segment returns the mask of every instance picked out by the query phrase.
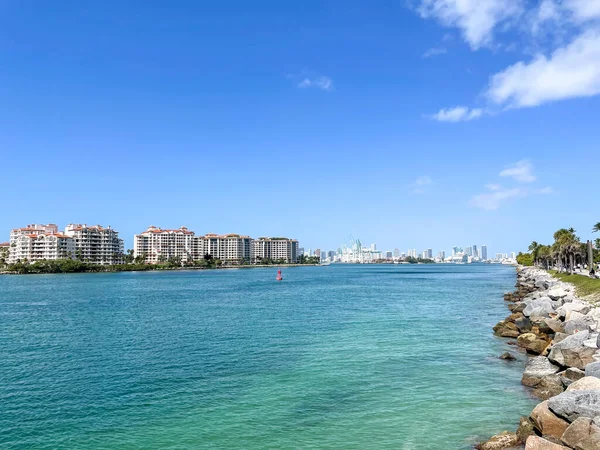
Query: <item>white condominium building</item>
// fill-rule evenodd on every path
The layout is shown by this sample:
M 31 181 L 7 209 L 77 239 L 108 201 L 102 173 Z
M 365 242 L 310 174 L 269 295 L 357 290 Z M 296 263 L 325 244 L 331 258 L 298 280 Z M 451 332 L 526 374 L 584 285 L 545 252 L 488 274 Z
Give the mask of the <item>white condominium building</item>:
M 250 262 L 253 260 L 253 239 L 249 237 L 236 234 L 217 235 L 215 234 L 206 234 L 208 235 L 197 237 L 197 255 L 196 259 L 201 259 L 207 254 L 212 256 L 213 258 L 231 262 L 235 260 L 239 262 L 243 260 Z
M 75 244 L 75 257 L 83 261 L 99 264 L 117 264 L 122 263 L 124 250 L 123 240 L 118 238 L 118 232 L 110 227 L 104 227 L 99 225 L 91 226 L 84 224 L 69 224 L 65 229 L 65 235 L 73 237 Z
M 147 230 L 139 234 L 134 235 L 134 256 L 139 257 L 143 256 L 146 263 L 155 264 L 159 262 L 167 261 L 168 259 L 177 257 L 184 261 L 190 261 L 196 259 L 198 254 L 198 243 L 194 236 L 194 232 L 190 231 L 184 226 L 175 230 L 162 229 L 151 225 Z
M 270 259 L 275 261 L 282 260 L 288 263 L 293 263 L 297 262 L 298 254 L 298 241 L 292 239 L 276 237 L 272 238 L 261 237 L 253 242 L 254 252 L 254 260 L 259 261 L 262 259 Z
M 24 262 L 32 262 L 44 260 L 53 260 L 74 257 L 75 250 L 74 241 L 71 237 L 58 232 L 58 227 L 53 224 L 44 225 L 36 224 L 31 224 L 24 228 L 13 229 L 10 234 L 9 263 Z

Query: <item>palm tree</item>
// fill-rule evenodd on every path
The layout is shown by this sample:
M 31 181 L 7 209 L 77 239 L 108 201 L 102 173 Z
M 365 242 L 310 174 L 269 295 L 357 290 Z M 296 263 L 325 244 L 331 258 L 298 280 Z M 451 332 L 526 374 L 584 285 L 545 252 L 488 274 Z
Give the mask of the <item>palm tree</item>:
M 600 232 L 600 222 L 599 222 L 595 224 L 592 229 L 592 232 Z
M 534 265 L 538 262 L 537 261 L 539 255 L 540 245 L 535 241 L 534 241 L 529 245 L 528 250 L 531 252 L 532 258 Z

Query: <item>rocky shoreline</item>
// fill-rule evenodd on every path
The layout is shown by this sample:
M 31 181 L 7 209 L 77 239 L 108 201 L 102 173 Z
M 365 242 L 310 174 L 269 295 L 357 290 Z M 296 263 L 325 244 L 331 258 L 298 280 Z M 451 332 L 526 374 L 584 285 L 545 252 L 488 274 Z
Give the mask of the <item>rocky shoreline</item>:
M 504 296 L 511 314 L 494 327 L 495 335 L 513 339 L 507 343 L 531 356 L 528 361 L 522 379 L 522 384 L 530 388 L 532 394 L 542 400 L 527 417 L 521 417 L 518 429 L 514 432 L 506 431 L 476 446 L 481 450 L 517 449 L 534 450 L 600 450 L 600 334 L 600 306 L 595 306 L 577 297 L 573 285 L 559 281 L 543 270 L 529 267 L 517 267 L 516 291 Z M 508 352 L 500 357 L 509 360 L 515 358 Z

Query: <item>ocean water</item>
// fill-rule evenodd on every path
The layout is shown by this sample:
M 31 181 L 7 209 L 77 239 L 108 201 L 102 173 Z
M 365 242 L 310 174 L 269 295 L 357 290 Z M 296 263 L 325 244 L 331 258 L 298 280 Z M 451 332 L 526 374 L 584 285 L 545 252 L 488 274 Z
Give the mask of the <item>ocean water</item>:
M 276 269 L 15 276 L 0 276 L 0 449 L 287 449 L 310 448 L 335 449 L 467 449 L 477 441 L 506 429 L 516 429 L 520 415 L 527 415 L 535 404 L 520 385 L 524 356 L 512 364 L 496 358 L 510 346 L 492 335 L 492 326 L 508 314 L 501 295 L 515 283 L 515 268 L 486 265 L 434 265 L 386 266 L 333 265 L 328 267 L 284 268 L 284 282 L 275 282 Z

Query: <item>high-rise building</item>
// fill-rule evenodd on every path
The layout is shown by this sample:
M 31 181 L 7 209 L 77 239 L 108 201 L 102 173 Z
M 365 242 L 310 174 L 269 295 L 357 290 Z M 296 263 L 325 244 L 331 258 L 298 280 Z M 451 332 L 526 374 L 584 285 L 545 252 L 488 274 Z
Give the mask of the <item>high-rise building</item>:
M 517 255 L 516 252 L 511 252 L 510 255 L 511 259 L 517 260 L 516 259 Z
M 428 252 L 429 251 L 425 250 L 420 254 L 422 255 L 420 255 L 422 259 L 428 259 Z
M 395 248 L 393 252 L 393 257 L 395 258 L 399 258 L 400 256 L 400 250 L 397 248 Z
M 200 258 L 206 254 L 213 254 L 218 252 L 212 248 L 207 249 L 200 246 L 201 242 L 194 238 L 195 234 L 184 226 L 175 230 L 162 229 L 151 225 L 147 230 L 139 234 L 134 235 L 134 257 L 144 257 L 144 261 L 149 264 L 155 264 L 160 262 L 164 262 L 172 258 L 181 258 L 182 261 L 189 261 Z
M 328 251 L 327 253 L 327 257 L 331 260 L 333 260 L 335 257 L 335 251 L 331 250 L 333 251 Z
M 445 251 L 440 251 L 438 254 L 438 259 L 443 260 L 441 261 L 445 260 Z
M 300 247 L 302 248 L 299 248 L 298 253 L 299 251 L 299 255 L 304 255 L 305 251 L 304 253 L 304 248 Z
M 433 259 L 433 251 L 432 249 L 428 249 L 427 252 L 427 258 L 429 259 Z
M 401 253 L 401 258 L 405 258 L 406 257 L 406 253 L 404 252 Z
M 321 255 L 321 251 L 318 247 L 314 252 L 314 253 L 313 257 L 314 256 L 320 257 Z
M 386 259 L 388 259 L 389 260 L 393 258 L 393 254 L 392 251 L 386 251 Z
M 486 245 L 482 245 L 481 248 L 481 259 L 485 261 L 486 260 L 488 259 L 487 251 L 487 247 Z
M 324 261 L 327 257 L 327 252 L 325 251 L 321 251 L 320 258 Z
M 75 257 L 84 261 L 99 264 L 119 264 L 123 262 L 124 245 L 123 240 L 119 238 L 119 233 L 110 227 L 104 227 L 100 225 L 90 226 L 83 224 L 69 224 L 65 229 L 64 234 L 73 238 L 75 247 Z
M 473 256 L 472 251 L 472 247 L 470 246 L 465 246 L 464 249 L 463 248 L 465 254 L 469 256 Z
M 453 247 L 452 254 L 454 256 L 460 253 L 463 253 L 463 249 L 460 247 L 455 247 L 457 246 Z
M 280 237 L 272 238 L 261 237 L 261 238 L 254 240 L 254 259 L 264 259 L 268 258 L 275 261 L 279 260 L 283 260 L 288 263 L 293 263 L 297 262 L 298 254 L 298 242 L 297 240 Z
M 372 244 L 371 245 L 371 250 L 373 251 L 377 251 L 377 247 L 375 243 L 374 243 Z
M 472 256 L 478 258 L 479 256 L 477 245 L 473 245 L 472 248 Z

